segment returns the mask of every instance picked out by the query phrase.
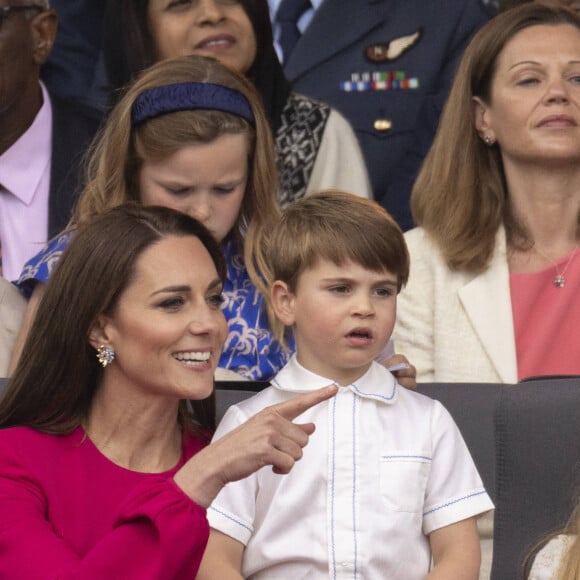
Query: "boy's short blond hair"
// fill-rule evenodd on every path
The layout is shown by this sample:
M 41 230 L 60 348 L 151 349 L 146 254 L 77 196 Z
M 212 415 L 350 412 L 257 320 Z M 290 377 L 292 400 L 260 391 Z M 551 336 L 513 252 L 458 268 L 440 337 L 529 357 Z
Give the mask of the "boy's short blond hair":
M 301 273 L 315 264 L 319 258 L 341 265 L 350 260 L 370 270 L 378 272 L 386 270 L 397 276 L 397 286 L 398 292 L 407 283 L 409 272 L 409 254 L 402 231 L 393 218 L 376 202 L 338 190 L 325 190 L 311 195 L 294 203 L 287 208 L 275 228 L 270 240 L 268 255 L 270 286 L 276 279 L 286 283 L 291 291 L 295 291 Z M 279 337 L 284 333 L 281 324 L 274 332 Z

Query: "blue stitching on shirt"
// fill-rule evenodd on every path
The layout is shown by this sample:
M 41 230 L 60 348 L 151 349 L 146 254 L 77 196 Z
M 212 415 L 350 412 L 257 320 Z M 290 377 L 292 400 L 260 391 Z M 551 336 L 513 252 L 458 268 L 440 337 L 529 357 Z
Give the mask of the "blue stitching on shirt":
M 470 498 L 478 496 L 487 493 L 484 489 L 483 491 L 477 492 L 447 503 L 428 511 L 423 513 L 423 517 L 441 509 L 448 507 L 452 505 Z
M 432 457 L 428 456 L 416 455 L 404 455 L 400 454 L 402 455 L 387 455 L 381 456 L 381 459 L 423 459 L 427 461 L 432 461 Z
M 336 567 L 336 550 L 334 538 L 334 501 L 335 479 L 335 455 L 336 443 L 335 439 L 336 425 L 336 397 L 333 397 L 330 408 L 332 412 L 332 438 L 331 445 L 332 443 L 331 454 L 332 460 L 331 481 L 331 525 L 330 534 L 331 538 L 332 560 L 333 569 L 332 570 L 333 578 L 336 578 L 337 574 Z
M 393 390 L 390 396 L 385 396 L 381 394 L 373 393 L 366 392 L 362 390 L 353 382 L 352 386 L 359 395 L 370 396 L 382 399 L 389 401 L 393 399 L 396 393 L 397 386 L 397 382 L 395 380 L 394 383 Z
M 253 534 L 253 529 L 250 527 L 239 521 L 233 517 L 216 508 L 212 506 L 208 508 L 218 513 L 224 517 L 228 519 L 247 530 L 252 534 Z
M 358 547 L 357 543 L 356 508 L 357 475 L 356 466 L 356 436 L 357 432 L 356 425 L 356 412 L 357 400 L 355 396 L 353 399 L 352 412 L 352 436 L 353 444 L 352 448 L 353 460 L 353 491 L 352 506 L 353 510 L 354 552 L 354 578 L 357 579 L 357 563 Z

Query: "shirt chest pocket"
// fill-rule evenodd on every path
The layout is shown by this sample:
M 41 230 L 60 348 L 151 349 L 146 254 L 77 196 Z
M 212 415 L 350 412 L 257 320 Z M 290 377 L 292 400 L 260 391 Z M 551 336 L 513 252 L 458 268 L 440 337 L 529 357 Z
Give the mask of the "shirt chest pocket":
M 379 465 L 380 489 L 383 501 L 389 510 L 401 512 L 422 513 L 425 499 L 426 488 L 431 466 L 431 457 L 427 454 L 419 452 L 395 451 L 381 456 Z

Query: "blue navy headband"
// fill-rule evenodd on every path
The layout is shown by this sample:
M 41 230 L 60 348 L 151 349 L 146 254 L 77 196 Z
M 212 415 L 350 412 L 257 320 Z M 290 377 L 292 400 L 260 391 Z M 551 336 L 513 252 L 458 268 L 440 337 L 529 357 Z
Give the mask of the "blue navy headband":
M 234 114 L 243 118 L 255 126 L 255 121 L 252 109 L 249 102 L 245 96 L 237 90 L 210 83 L 185 82 L 161 86 L 146 90 L 137 97 L 132 107 L 131 115 L 132 125 L 136 126 L 148 120 L 167 113 L 181 111 L 202 109 L 217 110 Z

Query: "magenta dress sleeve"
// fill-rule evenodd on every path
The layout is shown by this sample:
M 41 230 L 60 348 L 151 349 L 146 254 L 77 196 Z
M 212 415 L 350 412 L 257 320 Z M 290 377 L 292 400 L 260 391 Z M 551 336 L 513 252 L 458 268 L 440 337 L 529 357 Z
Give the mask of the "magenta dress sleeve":
M 0 578 L 98 580 L 106 578 L 145 580 L 194 579 L 206 545 L 209 532 L 205 509 L 194 503 L 175 483 L 172 477 L 151 476 L 131 488 L 121 504 L 113 508 L 113 524 L 82 556 L 64 539 L 65 535 L 51 516 L 51 503 L 48 498 L 50 486 L 39 483 L 37 472 L 26 472 L 27 460 L 20 461 L 17 453 L 3 445 L 4 440 L 0 438 Z M 84 493 L 82 489 L 74 491 L 68 490 L 68 496 Z M 91 525 L 91 521 L 75 522 L 76 526 Z M 98 499 L 95 498 L 95 512 L 99 512 Z M 68 500 L 64 492 L 59 502 Z M 63 483 L 63 489 L 70 485 L 68 481 Z M 71 513 L 69 517 L 74 520 L 75 514 Z

